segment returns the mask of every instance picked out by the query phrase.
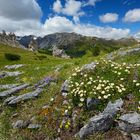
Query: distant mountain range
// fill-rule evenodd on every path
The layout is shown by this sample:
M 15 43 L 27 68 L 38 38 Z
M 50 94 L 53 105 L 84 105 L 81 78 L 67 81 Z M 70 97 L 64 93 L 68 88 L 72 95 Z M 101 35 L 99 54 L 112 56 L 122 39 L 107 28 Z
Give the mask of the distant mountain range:
M 133 38 L 124 38 L 117 40 L 108 40 L 100 38 L 95 37 L 91 37 L 83 36 L 79 34 L 73 33 L 56 33 L 48 35 L 47 35 L 43 37 L 37 37 L 32 35 L 20 37 L 18 36 L 17 35 L 16 40 L 11 40 L 14 42 L 10 45 L 15 44 L 14 41 L 15 41 L 18 46 L 18 42 L 17 44 L 18 41 L 20 45 L 21 46 L 27 49 L 30 48 L 30 50 L 42 50 L 47 53 L 51 54 L 53 51 L 53 49 L 54 47 L 63 50 L 71 57 L 77 57 L 82 56 L 88 53 L 88 52 L 92 52 L 92 54 L 95 50 L 96 48 L 96 51 L 99 50 L 103 52 L 110 52 L 114 50 L 118 49 L 121 47 L 125 47 L 130 46 L 137 43 L 137 41 Z M 10 39 L 9 35 L 7 35 L 4 33 L 0 35 L 0 42 L 2 42 L 3 43 L 1 38 L 5 38 L 7 39 L 3 42 L 5 43 L 7 42 L 11 42 Z M 6 43 L 8 44 L 10 43 Z

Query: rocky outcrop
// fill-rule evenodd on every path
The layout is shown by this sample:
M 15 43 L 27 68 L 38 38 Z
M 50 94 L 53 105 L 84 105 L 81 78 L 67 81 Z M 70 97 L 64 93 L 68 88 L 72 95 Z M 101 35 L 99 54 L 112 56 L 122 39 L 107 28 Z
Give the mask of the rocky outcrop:
M 120 115 L 119 121 L 120 119 L 119 124 L 119 129 L 124 130 L 122 131 L 129 132 L 140 131 L 140 114 L 137 113 L 137 112 L 133 112 L 135 113 L 125 114 L 121 116 Z
M 98 132 L 104 132 L 110 129 L 113 124 L 114 118 L 114 117 L 116 114 L 121 108 L 123 104 L 123 103 L 122 99 L 118 99 L 120 100 L 117 100 L 113 103 L 109 102 L 107 106 L 101 114 L 100 112 L 100 114 L 93 117 L 92 117 L 86 125 L 80 129 L 80 130 L 76 135 L 77 137 L 78 135 L 81 139 L 85 137 L 90 134 L 92 134 Z
M 18 86 L 5 91 L 1 92 L 0 93 L 0 98 L 3 98 L 16 93 L 21 90 L 26 88 L 30 85 L 28 84 L 25 84 Z
M 30 100 L 28 99 L 33 99 L 39 96 L 39 95 L 43 90 L 39 88 L 34 91 L 29 93 L 28 93 L 17 96 L 14 96 L 12 99 L 11 97 L 4 102 L 7 103 L 9 105 L 15 105 L 23 101 Z
M 66 51 L 59 49 L 55 46 L 54 45 L 52 53 L 53 55 L 53 56 L 69 59 L 67 58 L 71 58 L 64 52 Z
M 4 89 L 8 89 L 13 88 L 19 85 L 20 84 L 7 84 L 5 85 L 0 85 L 0 89 L 3 90 Z
M 132 55 L 140 53 L 140 46 L 139 45 L 135 48 L 129 48 L 126 50 L 121 49 L 116 52 L 111 52 L 113 53 L 108 54 L 106 58 L 110 60 L 113 60 L 118 57 L 122 57 L 128 55 Z
M 16 64 L 14 65 L 7 65 L 3 68 L 10 70 L 13 69 L 17 69 L 23 67 L 25 65 L 23 64 Z
M 38 43 L 36 39 L 34 38 L 32 38 L 28 46 L 28 49 L 31 51 L 37 51 L 39 47 L 38 48 Z

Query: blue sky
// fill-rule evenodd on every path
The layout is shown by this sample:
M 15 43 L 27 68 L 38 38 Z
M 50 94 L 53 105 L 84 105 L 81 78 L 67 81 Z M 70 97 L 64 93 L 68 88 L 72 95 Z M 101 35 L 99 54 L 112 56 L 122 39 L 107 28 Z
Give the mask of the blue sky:
M 9 32 L 14 32 L 19 35 L 27 35 L 32 34 L 40 36 L 57 32 L 75 32 L 83 35 L 100 37 L 117 39 L 131 36 L 140 37 L 140 0 L 19 0 L 7 0 L 6 2 L 1 0 L 0 3 L 0 30 L 4 29 Z
M 94 24 L 98 26 L 109 26 L 117 28 L 127 28 L 131 29 L 132 34 L 133 33 L 137 33 L 135 32 L 140 31 L 140 21 L 136 22 L 124 22 L 122 21 L 126 13 L 130 10 L 136 9 L 140 8 L 140 0 L 103 0 L 96 3 L 95 6 L 90 6 L 82 7 L 83 10 L 86 14 L 84 16 L 80 17 L 80 21 L 83 23 L 87 23 Z M 41 22 L 44 23 L 45 21 L 50 15 L 50 13 L 52 17 L 53 16 L 56 14 L 53 10 L 53 5 L 55 1 L 56 0 L 38 0 L 38 2 L 42 9 L 43 13 L 43 15 L 41 19 Z M 119 17 L 118 21 L 111 23 L 103 23 L 99 20 L 99 16 L 107 13 L 116 13 L 120 16 Z M 65 0 L 61 0 L 61 1 L 64 7 L 66 1 Z M 67 16 L 65 15 L 67 18 L 71 19 L 71 16 Z M 64 16 L 64 14 L 60 14 L 62 17 L 62 15 Z M 59 15 L 58 12 L 57 14 Z

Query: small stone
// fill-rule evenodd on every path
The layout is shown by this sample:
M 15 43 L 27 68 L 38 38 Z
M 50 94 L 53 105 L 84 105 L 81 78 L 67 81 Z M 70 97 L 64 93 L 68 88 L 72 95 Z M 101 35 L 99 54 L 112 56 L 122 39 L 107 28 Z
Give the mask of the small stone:
M 18 113 L 14 113 L 11 117 L 12 118 L 14 118 L 18 116 Z
M 128 94 L 126 97 L 127 100 L 131 100 L 134 99 L 134 95 L 132 94 Z
M 38 124 L 29 124 L 28 129 L 38 129 L 42 127 L 42 125 Z
M 87 100 L 87 108 L 90 109 L 94 109 L 95 107 L 95 106 L 99 105 L 100 101 L 99 99 L 95 99 L 88 97 Z
M 26 128 L 28 126 L 29 122 L 27 121 L 19 120 L 12 124 L 13 128 L 16 129 L 19 128 L 17 129 L 22 128 Z

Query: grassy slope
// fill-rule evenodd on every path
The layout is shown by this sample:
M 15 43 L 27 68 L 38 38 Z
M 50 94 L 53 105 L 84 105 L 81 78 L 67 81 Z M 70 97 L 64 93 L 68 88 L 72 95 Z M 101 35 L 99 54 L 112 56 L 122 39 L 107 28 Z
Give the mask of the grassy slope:
M 5 65 L 18 64 L 26 64 L 26 66 L 22 68 L 18 69 L 24 72 L 24 74 L 20 76 L 18 82 L 24 83 L 25 82 L 33 84 L 45 77 L 50 76 L 50 75 L 54 77 L 58 78 L 58 83 L 55 85 L 51 85 L 50 88 L 43 93 L 41 95 L 37 100 L 33 100 L 26 103 L 20 105 L 15 108 L 7 107 L 2 107 L 1 109 L 0 122 L 1 126 L 0 129 L 0 135 L 1 139 L 16 140 L 23 140 L 28 139 L 30 140 L 40 138 L 41 136 L 48 135 L 47 132 L 47 126 L 40 131 L 39 132 L 33 131 L 23 130 L 19 131 L 17 130 L 13 130 L 11 127 L 11 123 L 19 119 L 25 119 L 25 120 L 32 117 L 33 116 L 38 114 L 42 107 L 43 106 L 49 102 L 50 98 L 54 96 L 59 94 L 60 89 L 61 85 L 65 79 L 67 79 L 72 73 L 72 71 L 75 67 L 79 66 L 80 67 L 85 64 L 94 61 L 95 59 L 98 60 L 103 54 L 101 56 L 94 58 L 96 57 L 91 57 L 90 53 L 85 56 L 81 58 L 66 60 L 60 58 L 56 58 L 48 55 L 30 52 L 28 51 L 16 48 L 12 48 L 4 45 L 0 45 L 0 69 L 3 70 Z M 118 59 L 117 60 L 118 63 L 126 62 L 133 63 L 139 63 L 139 55 L 136 55 L 132 57 L 130 56 Z M 21 60 L 12 62 L 5 59 L 4 54 L 6 53 L 13 53 L 18 54 L 21 56 Z M 0 80 L 0 84 L 11 83 L 16 83 L 17 81 L 13 78 L 5 78 L 4 80 Z M 43 56 L 47 57 L 42 60 L 38 60 L 38 56 Z M 61 67 L 59 72 L 55 72 L 56 67 Z M 17 117 L 13 118 L 11 118 L 11 116 L 16 113 L 18 113 Z M 105 135 L 103 133 L 103 135 L 99 134 L 99 139 Z M 52 131 L 49 135 L 53 135 Z M 24 93 L 28 92 L 25 89 Z M 104 75 L 108 77 L 108 74 Z M 22 92 L 18 94 L 22 94 L 24 92 Z M 36 69 L 38 66 L 39 70 Z
M 13 78 L 5 78 L 0 80 L 0 84 L 7 84 L 20 82 L 21 83 L 28 82 L 26 83 L 34 84 L 45 77 L 50 76 L 52 76 L 58 78 L 58 82 L 57 85 L 55 85 L 49 88 L 49 91 L 44 92 L 38 100 L 31 101 L 26 103 L 25 107 L 24 105 L 19 106 L 15 109 L 11 108 L 3 108 L 4 113 L 0 115 L 3 126 L 2 127 L 3 130 L 1 131 L 0 132 L 4 133 L 3 135 L 11 138 L 13 134 L 11 132 L 12 130 L 10 126 L 9 119 L 12 114 L 16 113 L 20 114 L 18 116 L 19 119 L 23 119 L 30 118 L 30 116 L 34 116 L 41 108 L 43 106 L 49 101 L 50 97 L 53 97 L 54 94 L 58 94 L 60 90 L 61 85 L 65 79 L 67 79 L 69 75 L 70 77 L 71 72 L 74 67 L 81 66 L 86 63 L 89 63 L 95 59 L 92 57 L 88 57 L 84 56 L 83 58 L 66 60 L 59 58 L 53 57 L 48 55 L 30 52 L 19 48 L 13 48 L 1 44 L 0 47 L 0 70 L 4 70 L 4 66 L 6 65 L 17 64 L 25 64 L 26 66 L 17 70 L 21 71 L 20 70 L 24 72 L 24 74 L 20 76 L 18 81 Z M 6 53 L 18 54 L 21 56 L 21 60 L 17 61 L 9 61 L 5 59 L 4 54 Z M 42 60 L 38 60 L 38 56 L 43 56 L 47 57 Z M 57 67 L 61 67 L 59 72 L 55 72 L 55 71 Z M 24 93 L 28 92 L 25 89 Z M 35 68 L 39 68 L 38 70 Z M 21 93 L 18 94 L 22 94 L 22 91 Z M 8 129 L 9 131 L 6 130 Z

